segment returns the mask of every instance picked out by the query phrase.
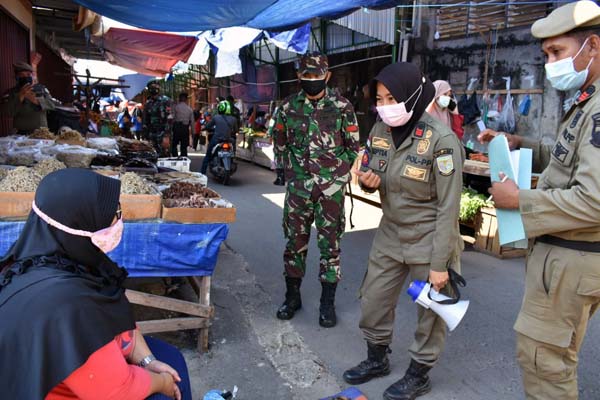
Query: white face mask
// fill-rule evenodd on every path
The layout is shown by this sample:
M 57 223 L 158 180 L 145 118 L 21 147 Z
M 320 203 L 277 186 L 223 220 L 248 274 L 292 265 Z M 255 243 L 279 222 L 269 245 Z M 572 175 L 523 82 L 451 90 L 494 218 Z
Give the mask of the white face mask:
M 443 95 L 439 97 L 438 98 L 436 101 L 439 107 L 443 109 L 447 108 L 449 106 L 451 99 L 451 97 L 444 95 Z
M 581 88 L 587 79 L 589 68 L 594 58 L 592 58 L 585 69 L 581 71 L 576 71 L 573 60 L 581 53 L 587 42 L 587 38 L 575 56 L 576 57 L 570 57 L 551 63 L 545 63 L 546 77 L 554 88 L 561 91 L 566 91 Z
M 397 127 L 405 125 L 412 118 L 414 107 L 418 101 L 423 90 L 423 85 L 421 84 L 413 94 L 405 101 L 396 104 L 376 107 L 378 113 L 384 123 L 391 127 Z M 413 109 L 408 112 L 406 109 L 406 103 L 418 92 L 418 96 L 413 105 Z

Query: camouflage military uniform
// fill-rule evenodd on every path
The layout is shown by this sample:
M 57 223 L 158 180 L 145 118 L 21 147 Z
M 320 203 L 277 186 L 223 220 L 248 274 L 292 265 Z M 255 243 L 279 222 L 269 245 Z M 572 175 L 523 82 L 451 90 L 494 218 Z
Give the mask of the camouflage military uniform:
M 350 180 L 350 170 L 358 151 L 358 126 L 352 105 L 349 101 L 327 89 L 325 96 L 314 103 L 308 99 L 303 91 L 288 98 L 276 112 L 269 131 L 274 140 L 276 164 L 284 168 L 288 183 L 284 209 L 283 229 L 287 243 L 284 255 L 285 275 L 289 277 L 302 278 L 305 273 L 307 253 L 311 226 L 314 220 L 318 233 L 318 244 L 321 254 L 319 277 L 322 282 L 337 282 L 340 278 L 340 242 L 345 226 L 344 204 L 345 184 Z
M 168 97 L 160 95 L 155 98 L 149 98 L 144 107 L 144 115 L 143 122 L 147 131 L 146 135 L 152 142 L 156 150 L 160 153 L 163 151 L 162 146 L 162 139 L 170 130 L 168 119 L 170 113 L 171 101 Z

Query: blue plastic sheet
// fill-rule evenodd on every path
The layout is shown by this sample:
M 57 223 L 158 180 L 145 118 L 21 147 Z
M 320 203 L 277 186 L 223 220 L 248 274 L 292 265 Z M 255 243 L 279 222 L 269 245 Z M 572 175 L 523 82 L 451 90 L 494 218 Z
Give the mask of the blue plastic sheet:
M 127 269 L 131 277 L 164 277 L 187 276 L 205 276 L 212 275 L 216 264 L 220 246 L 227 236 L 229 229 L 228 224 L 185 224 L 162 222 L 153 222 L 135 223 L 125 223 L 123 238 L 118 248 L 109 254 L 112 260 Z M 0 222 L 0 254 L 4 255 L 18 237 L 24 225 L 23 221 L 17 222 Z
M 306 0 L 302 1 L 294 0 L 182 0 L 175 2 L 171 0 L 129 0 L 125 2 L 98 0 L 75 0 L 75 2 L 99 14 L 123 23 L 145 29 L 175 32 L 203 31 L 236 26 L 245 26 L 261 29 L 278 30 L 300 26 L 315 17 L 334 18 L 351 12 L 361 7 L 376 8 L 387 8 L 402 4 L 407 4 L 408 0 Z

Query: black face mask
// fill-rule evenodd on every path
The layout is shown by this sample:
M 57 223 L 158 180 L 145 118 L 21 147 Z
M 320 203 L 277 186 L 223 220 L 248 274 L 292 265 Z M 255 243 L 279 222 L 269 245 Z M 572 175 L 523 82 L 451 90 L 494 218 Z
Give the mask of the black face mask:
M 33 78 L 29 76 L 30 77 L 17 77 L 17 79 L 19 87 L 22 87 L 26 85 L 27 84 L 32 84 L 33 82 Z
M 303 91 L 310 96 L 316 96 L 326 88 L 326 84 L 325 79 L 315 80 L 311 80 L 301 79 L 300 81 Z

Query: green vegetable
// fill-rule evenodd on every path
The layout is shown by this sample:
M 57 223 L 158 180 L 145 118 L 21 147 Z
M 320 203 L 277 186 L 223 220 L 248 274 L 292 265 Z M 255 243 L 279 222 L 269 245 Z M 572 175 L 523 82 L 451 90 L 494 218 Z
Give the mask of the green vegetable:
M 459 216 L 459 220 L 463 222 L 471 221 L 477 214 L 482 207 L 492 207 L 493 203 L 488 201 L 484 195 L 480 194 L 473 190 L 468 188 L 464 188 L 461 194 L 460 211 Z

